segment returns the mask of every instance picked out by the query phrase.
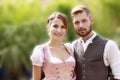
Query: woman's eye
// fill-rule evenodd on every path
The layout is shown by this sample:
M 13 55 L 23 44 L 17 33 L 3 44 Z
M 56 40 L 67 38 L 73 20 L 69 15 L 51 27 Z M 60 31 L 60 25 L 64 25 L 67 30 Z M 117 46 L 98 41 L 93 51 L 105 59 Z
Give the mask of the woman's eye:
M 65 26 L 61 26 L 61 28 L 67 28 Z
M 57 25 L 53 25 L 54 29 L 55 28 L 59 27 Z

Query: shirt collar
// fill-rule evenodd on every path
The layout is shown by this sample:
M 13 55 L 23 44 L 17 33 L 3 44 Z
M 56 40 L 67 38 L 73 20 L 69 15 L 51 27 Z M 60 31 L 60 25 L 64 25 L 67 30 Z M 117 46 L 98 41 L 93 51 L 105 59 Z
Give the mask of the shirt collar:
M 96 35 L 97 37 L 97 33 L 94 31 L 93 30 L 94 35 L 85 42 L 88 43 L 92 43 L 94 38 L 95 38 Z M 83 39 L 80 37 L 80 39 L 81 43 L 84 43 Z

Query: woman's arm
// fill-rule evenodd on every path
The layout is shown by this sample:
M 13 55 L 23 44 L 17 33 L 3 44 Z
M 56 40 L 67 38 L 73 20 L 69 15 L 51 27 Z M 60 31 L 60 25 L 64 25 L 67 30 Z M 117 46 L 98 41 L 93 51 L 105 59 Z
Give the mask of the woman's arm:
M 41 80 L 41 78 L 42 66 L 37 66 L 33 65 L 33 73 L 32 80 Z

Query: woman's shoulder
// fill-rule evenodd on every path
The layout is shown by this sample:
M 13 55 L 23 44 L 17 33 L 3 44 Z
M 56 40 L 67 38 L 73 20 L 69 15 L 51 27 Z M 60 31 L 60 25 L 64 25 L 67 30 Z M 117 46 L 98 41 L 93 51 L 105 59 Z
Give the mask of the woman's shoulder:
M 65 46 L 71 46 L 71 43 L 64 43 Z
M 65 46 L 68 50 L 70 52 L 73 54 L 74 50 L 73 51 L 73 47 L 71 43 L 64 43 Z
M 64 43 L 64 46 L 68 48 L 72 49 L 72 44 L 70 43 Z
M 46 43 L 42 44 L 39 44 L 34 47 L 34 49 L 42 49 L 43 48 L 48 44 Z
M 41 55 L 42 54 L 43 56 L 43 49 L 46 45 L 46 43 L 42 44 L 39 44 L 35 46 L 33 50 L 32 55 Z
M 39 44 L 38 46 L 37 44 L 33 50 L 32 54 L 31 54 L 30 58 L 33 64 L 34 65 L 41 66 L 44 60 L 44 54 L 43 47 L 47 44 Z

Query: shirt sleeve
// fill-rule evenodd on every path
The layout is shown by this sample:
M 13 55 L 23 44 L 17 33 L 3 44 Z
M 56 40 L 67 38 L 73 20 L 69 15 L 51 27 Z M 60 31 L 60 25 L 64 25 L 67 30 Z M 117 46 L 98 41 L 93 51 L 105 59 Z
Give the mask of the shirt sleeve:
M 115 42 L 110 40 L 111 41 L 108 41 L 105 47 L 105 55 L 106 63 L 109 67 L 109 64 L 112 70 L 112 74 L 113 73 L 115 79 L 120 79 L 120 51 L 116 43 Z
M 43 64 L 44 60 L 43 48 L 40 46 L 36 46 L 33 50 L 32 55 L 30 57 L 31 60 L 33 65 L 40 66 L 44 65 Z

